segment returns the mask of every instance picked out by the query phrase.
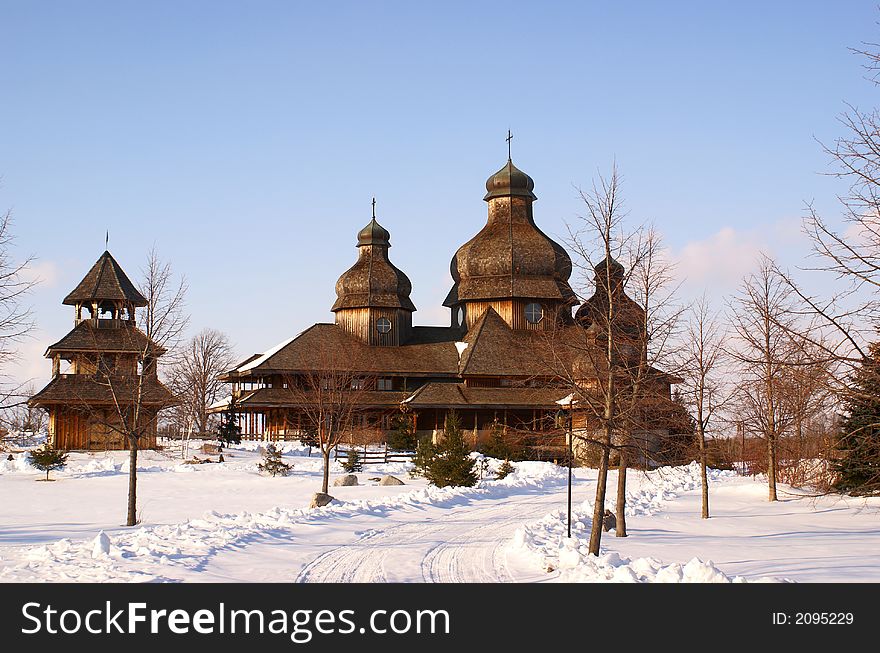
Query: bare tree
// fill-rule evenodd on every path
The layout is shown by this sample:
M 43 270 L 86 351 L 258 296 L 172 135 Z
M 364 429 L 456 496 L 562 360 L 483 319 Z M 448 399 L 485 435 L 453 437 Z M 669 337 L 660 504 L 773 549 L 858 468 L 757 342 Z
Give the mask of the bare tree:
M 701 515 L 703 519 L 709 519 L 709 490 L 707 472 L 706 436 L 713 432 L 716 418 L 729 399 L 730 393 L 721 380 L 719 372 L 723 365 L 725 339 L 726 335 L 716 314 L 712 312 L 707 296 L 703 294 L 689 309 L 689 320 L 685 335 L 685 347 L 681 353 L 683 358 L 681 368 L 684 375 L 683 394 L 695 417 L 701 469 L 702 497 Z
M 626 485 L 630 458 L 640 452 L 637 443 L 638 432 L 647 434 L 651 426 L 650 421 L 657 413 L 668 410 L 670 401 L 657 385 L 662 375 L 659 369 L 671 364 L 676 348 L 675 336 L 683 310 L 675 301 L 675 294 L 680 285 L 673 282 L 674 265 L 663 256 L 662 236 L 651 226 L 638 229 L 630 243 L 630 271 L 628 285 L 640 310 L 632 311 L 641 318 L 635 328 L 635 344 L 631 355 L 624 358 L 623 368 L 627 377 L 626 392 L 629 404 L 624 411 L 618 446 L 618 475 L 615 536 L 626 537 Z M 645 450 L 645 464 L 649 457 Z
M 365 421 L 366 411 L 364 398 L 375 382 L 374 377 L 359 371 L 363 368 L 351 351 L 340 352 L 326 348 L 310 353 L 310 361 L 300 366 L 304 371 L 285 376 L 287 402 L 298 414 L 301 428 L 313 434 L 320 448 L 323 460 L 323 469 L 321 493 L 328 494 L 330 457 L 334 449 L 355 431 L 366 427 Z
M 29 308 L 23 304 L 24 297 L 36 284 L 35 280 L 27 278 L 25 274 L 29 266 L 33 261 L 33 257 L 27 257 L 20 261 L 15 260 L 11 251 L 14 243 L 11 212 L 7 212 L 0 216 L 0 382 L 0 408 L 22 403 L 28 396 L 19 383 L 11 382 L 7 374 L 7 366 L 18 357 L 15 345 L 27 337 L 33 326 L 32 316 Z
M 615 444 L 615 438 L 624 428 L 624 412 L 629 405 L 626 368 L 633 357 L 634 341 L 638 341 L 638 333 L 632 333 L 633 326 L 641 321 L 637 315 L 634 320 L 632 304 L 623 302 L 622 294 L 626 279 L 623 266 L 614 259 L 623 257 L 630 247 L 633 238 L 623 230 L 625 214 L 620 193 L 620 178 L 615 164 L 609 178 L 598 176 L 590 192 L 579 191 L 586 210 L 577 229 L 569 229 L 568 245 L 575 255 L 574 265 L 582 272 L 594 272 L 595 293 L 578 312 L 578 317 L 585 328 L 579 329 L 580 335 L 569 334 L 565 339 L 554 337 L 554 355 L 557 365 L 556 375 L 571 389 L 574 403 L 584 419 L 583 427 L 572 431 L 574 436 L 588 447 L 597 446 L 600 452 L 589 552 L 598 556 L 600 549 L 611 451 Z M 605 258 L 593 265 L 592 258 L 596 249 Z
M 165 350 L 163 365 L 170 366 L 175 362 L 176 354 L 189 322 L 189 316 L 186 312 L 186 296 L 188 285 L 185 276 L 176 279 L 171 264 L 160 257 L 155 244 L 148 253 L 145 267 L 141 269 L 142 274 L 138 288 L 147 301 L 147 306 L 141 313 L 138 322 L 140 329 L 158 346 Z
M 37 434 L 43 431 L 47 424 L 47 415 L 44 409 L 31 405 L 26 402 L 18 402 L 5 410 L 0 422 L 11 431 L 18 432 L 29 432 Z M 27 397 L 32 396 L 37 392 L 33 383 L 28 383 L 22 387 L 22 394 Z
M 730 304 L 730 317 L 736 338 L 736 343 L 725 351 L 739 364 L 741 379 L 737 394 L 743 421 L 747 429 L 764 439 L 767 450 L 767 472 L 770 501 L 777 501 L 777 448 L 779 440 L 791 423 L 792 414 L 785 400 L 787 369 L 796 363 L 797 345 L 790 334 L 798 331 L 797 315 L 793 309 L 792 291 L 775 273 L 774 262 L 763 254 L 758 261 L 758 270 L 747 277 Z
M 121 325 L 118 330 L 120 349 L 124 354 L 98 356 L 94 376 L 89 382 L 105 389 L 104 394 L 110 398 L 109 407 L 103 404 L 97 407 L 85 388 L 79 403 L 91 414 L 93 420 L 110 432 L 120 434 L 129 449 L 129 480 L 126 525 L 131 526 L 137 524 L 137 460 L 141 443 L 155 437 L 159 412 L 177 405 L 177 399 L 160 381 L 158 375 L 158 361 L 168 350 L 178 345 L 189 319 L 185 312 L 186 281 L 182 278 L 176 281 L 170 263 L 163 262 L 154 246 L 149 253 L 139 288 L 147 303 L 139 316 L 138 325 Z M 100 329 L 93 329 L 92 334 L 97 338 Z
M 181 402 L 178 409 L 185 423 L 195 425 L 196 431 L 201 437 L 209 432 L 209 407 L 216 402 L 226 386 L 217 377 L 232 367 L 235 362 L 232 347 L 226 335 L 214 329 L 204 329 L 188 341 L 186 345 L 180 349 L 179 355 L 170 368 L 171 388 Z

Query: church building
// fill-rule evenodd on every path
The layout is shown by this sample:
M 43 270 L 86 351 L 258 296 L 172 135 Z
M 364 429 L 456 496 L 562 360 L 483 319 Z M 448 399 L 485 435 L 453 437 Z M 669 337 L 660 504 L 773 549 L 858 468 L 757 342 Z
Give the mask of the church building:
M 327 360 L 346 361 L 356 368 L 351 383 L 359 388 L 363 411 L 360 426 L 378 440 L 405 414 L 420 435 L 438 434 L 450 409 L 458 413 L 461 425 L 476 445 L 501 425 L 507 437 L 553 450 L 565 447 L 565 431 L 559 427 L 560 402 L 571 392 L 558 370 L 576 368 L 584 346 L 596 334 L 595 311 L 604 300 L 598 282 L 596 294 L 581 305 L 569 282 L 573 264 L 566 250 L 537 227 L 532 209 L 536 198 L 533 179 L 509 161 L 486 181 L 487 223 L 453 255 L 450 267 L 453 284 L 443 304 L 451 310 L 449 326 L 414 326 L 410 279 L 389 260 L 390 233 L 373 218 L 357 235 L 358 258 L 336 281 L 335 323 L 318 323 L 268 351 L 249 358 L 221 377 L 230 384 L 244 437 L 272 439 L 297 438 L 306 426 L 291 389 L 301 378 L 327 366 Z M 644 311 L 623 292 L 623 267 L 613 259 L 607 266 L 615 280 L 612 286 L 628 319 L 634 347 L 643 348 L 646 342 L 637 342 Z M 668 400 L 674 378 L 657 371 L 654 392 Z M 607 273 L 604 260 L 596 269 L 596 275 Z

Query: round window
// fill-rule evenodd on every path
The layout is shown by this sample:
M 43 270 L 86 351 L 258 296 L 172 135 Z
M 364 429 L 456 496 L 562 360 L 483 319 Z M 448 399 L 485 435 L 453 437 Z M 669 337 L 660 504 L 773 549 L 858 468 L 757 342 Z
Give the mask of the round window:
M 388 318 L 382 317 L 376 321 L 376 327 L 378 332 L 383 334 L 391 332 L 392 324 Z
M 528 303 L 525 308 L 525 316 L 527 321 L 532 324 L 538 324 L 543 318 L 544 314 L 543 307 L 537 303 Z

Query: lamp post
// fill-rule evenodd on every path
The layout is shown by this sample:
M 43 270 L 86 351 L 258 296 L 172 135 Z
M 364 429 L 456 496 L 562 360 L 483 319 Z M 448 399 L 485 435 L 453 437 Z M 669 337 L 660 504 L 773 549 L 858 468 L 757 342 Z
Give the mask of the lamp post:
M 574 400 L 571 395 L 557 402 L 557 403 L 564 407 L 557 412 L 557 426 L 565 419 L 565 426 L 568 443 L 568 477 L 567 500 L 567 537 L 571 538 L 572 493 L 572 475 L 573 453 L 572 404 Z
M 572 503 L 572 474 L 573 452 L 572 414 L 569 403 L 569 410 L 567 418 L 567 433 L 569 449 L 568 456 L 568 475 L 567 520 L 567 528 L 568 538 L 571 538 L 571 525 Z

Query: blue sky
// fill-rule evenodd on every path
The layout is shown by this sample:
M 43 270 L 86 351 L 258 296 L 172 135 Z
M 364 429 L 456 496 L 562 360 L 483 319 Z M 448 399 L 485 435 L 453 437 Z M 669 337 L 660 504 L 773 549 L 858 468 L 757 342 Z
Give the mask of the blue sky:
M 483 183 L 506 159 L 505 131 L 513 129 L 513 161 L 536 180 L 536 220 L 545 232 L 559 237 L 582 210 L 575 189 L 617 161 L 632 222 L 652 220 L 664 235 L 692 291 L 705 286 L 718 296 L 729 291 L 761 247 L 794 266 L 808 253 L 797 227 L 806 200 L 833 217 L 839 184 L 822 173 L 830 168 L 817 140 L 829 142 L 843 131 L 836 119 L 848 103 L 874 107 L 876 90 L 848 48 L 878 39 L 876 2 L 444 2 L 53 2 L 0 0 L 0 33 L 5 53 L 0 72 L 0 208 L 14 211 L 17 255 L 36 254 L 35 272 L 45 280 L 31 296 L 38 325 L 17 375 L 47 378 L 50 367 L 40 354 L 71 327 L 72 310 L 59 304 L 103 251 L 105 230 L 110 229 L 110 249 L 134 279 L 152 243 L 188 279 L 193 331 L 209 326 L 228 333 L 242 356 L 264 350 L 317 321 L 331 321 L 335 279 L 356 260 L 355 234 L 370 218 L 370 199 L 376 195 L 378 219 L 392 234 L 391 260 L 411 277 L 418 324 L 445 324 L 449 259 L 486 221 Z

